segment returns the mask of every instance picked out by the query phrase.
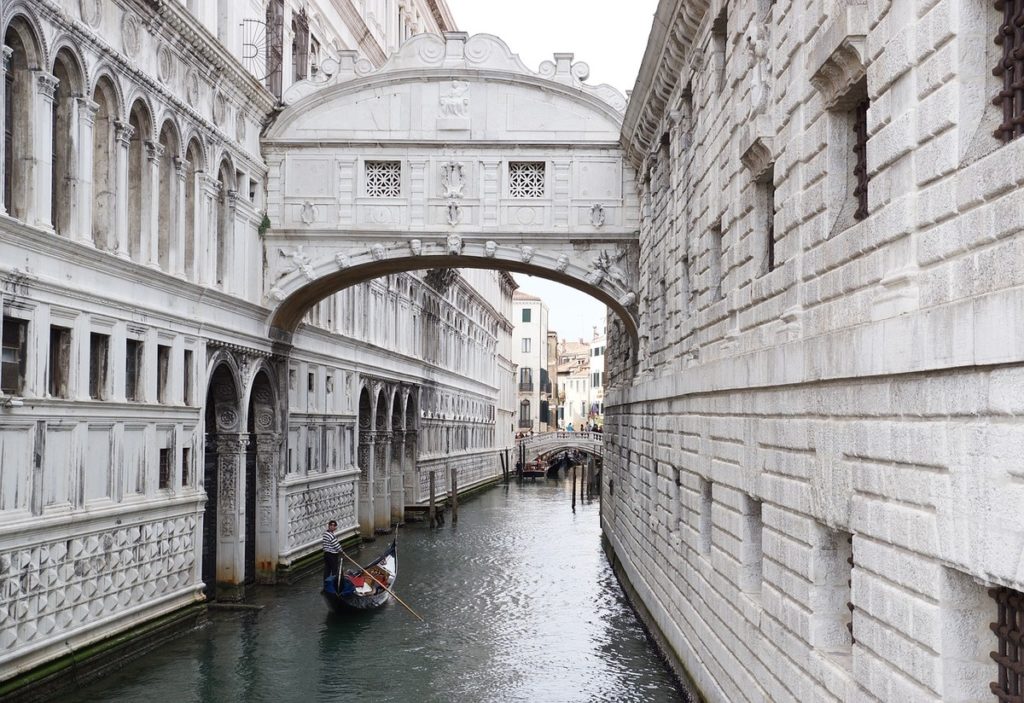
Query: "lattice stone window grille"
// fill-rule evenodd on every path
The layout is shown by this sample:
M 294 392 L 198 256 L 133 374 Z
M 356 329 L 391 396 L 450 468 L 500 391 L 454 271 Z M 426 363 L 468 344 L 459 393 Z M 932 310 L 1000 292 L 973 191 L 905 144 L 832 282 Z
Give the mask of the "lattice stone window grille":
M 543 198 L 545 193 L 545 162 L 509 162 L 509 195 L 513 198 Z
M 1003 18 L 994 41 L 1002 50 L 1002 55 L 992 73 L 1003 81 L 1002 88 L 993 99 L 993 104 L 1002 109 L 1002 122 L 993 134 L 1005 143 L 1024 135 L 1024 0 L 996 0 L 995 7 L 1003 13 Z
M 1001 703 L 1014 703 L 1021 700 L 1024 689 L 1024 640 L 1021 633 L 1024 628 L 1024 594 L 1008 588 L 1002 587 L 989 590 L 990 595 L 997 603 L 997 619 L 990 626 L 997 639 L 997 650 L 990 654 L 997 665 L 997 680 L 990 684 L 991 691 Z
M 366 195 L 370 197 L 378 197 L 382 198 L 399 197 L 401 193 L 401 161 L 365 161 Z

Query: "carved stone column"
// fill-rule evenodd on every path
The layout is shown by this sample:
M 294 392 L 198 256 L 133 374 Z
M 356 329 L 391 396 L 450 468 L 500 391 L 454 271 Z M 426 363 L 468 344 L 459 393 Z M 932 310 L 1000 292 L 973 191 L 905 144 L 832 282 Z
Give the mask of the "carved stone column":
M 129 259 L 128 238 L 128 190 L 129 168 L 129 151 L 132 138 L 135 130 L 130 124 L 119 121 L 115 123 L 116 155 L 115 234 L 115 255 L 123 259 Z
M 33 112 L 34 118 L 33 132 L 32 161 L 35 169 L 34 178 L 25 179 L 35 184 L 35 192 L 34 207 L 27 220 L 42 228 L 53 230 L 52 213 L 53 192 L 52 183 L 52 170 L 53 130 L 49 127 L 53 124 L 56 89 L 60 81 L 47 72 L 36 70 L 31 72 L 33 78 L 34 96 Z
M 160 268 L 159 255 L 159 213 L 160 183 L 160 161 L 164 154 L 165 148 L 157 142 L 145 141 L 145 147 L 149 169 L 147 181 L 148 185 L 144 190 L 143 202 L 144 220 L 148 231 L 143 231 L 141 238 L 142 245 L 141 259 L 148 266 L 152 268 Z M 145 210 L 148 199 L 148 211 Z
M 391 446 L 390 473 L 390 516 L 391 524 L 404 524 L 404 475 L 403 466 L 405 457 L 404 448 L 405 433 L 397 430 L 393 435 Z
M 278 433 L 269 432 L 256 434 L 256 491 L 255 504 L 257 512 L 256 519 L 256 547 L 255 552 L 257 580 L 261 583 L 274 583 L 276 579 L 277 562 L 280 551 L 278 543 L 279 526 L 277 519 L 278 478 L 283 475 L 282 436 Z
M 175 155 L 174 164 L 176 179 L 174 184 L 175 196 L 173 222 L 169 252 L 168 269 L 173 275 L 184 278 L 186 267 L 185 259 L 186 251 L 185 243 L 186 221 L 186 180 L 190 163 L 185 159 Z
M 242 277 L 239 272 L 244 262 L 237 261 L 239 255 L 243 251 L 240 245 L 240 239 L 237 235 L 239 214 L 237 190 L 228 190 L 225 195 L 227 212 L 226 217 L 227 221 L 224 228 L 224 272 L 222 290 L 242 295 L 240 283 Z
M 404 445 L 405 457 L 403 464 L 404 468 L 404 500 L 409 503 L 418 503 L 421 498 L 419 491 L 416 466 L 417 457 L 418 435 L 417 431 L 406 431 Z
M 198 263 L 197 268 L 197 279 L 200 284 L 212 287 L 216 282 L 217 220 L 217 204 L 221 188 L 219 180 L 204 173 L 199 175 L 201 198 L 199 221 L 196 228 L 197 241 L 194 246 Z
M 76 212 L 75 216 L 74 237 L 76 241 L 94 247 L 92 235 L 93 182 L 94 142 L 95 119 L 99 108 L 99 104 L 86 97 L 76 97 L 79 122 L 78 159 L 78 190 L 75 206 Z
M 375 470 L 373 485 L 374 505 L 374 527 L 376 532 L 386 532 L 391 530 L 391 516 L 388 467 L 391 450 L 392 432 L 377 432 L 377 440 L 375 444 L 374 464 Z
M 245 492 L 245 456 L 249 441 L 249 434 L 219 433 L 215 437 L 217 453 L 217 565 L 216 575 L 218 597 L 236 598 L 241 596 L 241 587 L 245 578 Z
M 8 204 L 5 200 L 6 190 L 3 186 L 6 182 L 6 139 L 0 139 L 0 213 L 4 214 L 8 212 Z M 10 65 L 13 48 L 3 45 L 0 51 L 0 86 L 5 86 L 7 74 L 10 70 Z M 5 102 L 6 90 L 0 90 L 0 119 L 6 120 L 7 111 L 8 107 Z
M 371 485 L 373 458 L 373 444 L 372 433 L 361 428 L 359 432 L 359 440 L 357 462 L 360 469 L 358 509 L 358 519 L 361 536 L 365 538 L 373 538 L 373 499 Z

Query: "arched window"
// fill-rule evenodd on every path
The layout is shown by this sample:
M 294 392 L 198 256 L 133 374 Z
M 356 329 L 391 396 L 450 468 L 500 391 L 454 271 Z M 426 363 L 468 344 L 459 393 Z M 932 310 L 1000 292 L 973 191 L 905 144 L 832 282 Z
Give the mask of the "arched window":
M 116 199 L 116 135 L 115 124 L 119 113 L 115 90 L 109 78 L 103 76 L 97 84 L 92 100 L 98 105 L 93 132 L 93 157 L 92 192 L 93 196 L 92 213 L 92 240 L 99 249 L 112 252 L 116 250 L 115 223 Z
M 194 281 L 196 272 L 195 261 L 198 208 L 197 201 L 197 181 L 199 173 L 203 171 L 202 156 L 198 141 L 194 139 L 190 142 L 186 152 L 185 201 L 185 231 L 183 253 L 184 261 L 183 270 L 187 279 Z
M 163 151 L 159 167 L 159 188 L 157 196 L 158 216 L 158 261 L 160 269 L 171 273 L 171 253 L 175 245 L 177 226 L 177 217 L 178 185 L 175 158 L 179 154 L 178 140 L 172 123 L 166 121 L 161 130 L 159 143 Z
M 532 424 L 531 415 L 531 404 L 529 400 L 524 400 L 520 402 L 520 426 L 529 426 Z
M 149 172 L 145 144 L 150 137 L 151 132 L 148 112 L 140 100 L 133 105 L 129 118 L 129 124 L 133 131 L 129 146 L 128 161 L 128 190 L 127 197 L 128 229 L 127 233 L 129 256 L 136 262 L 145 263 L 146 245 L 145 235 L 149 232 L 148 213 L 146 198 L 149 187 Z
M 39 55 L 38 42 L 27 22 L 20 18 L 15 18 L 10 23 L 4 37 L 4 44 L 12 50 L 5 77 L 5 109 L 4 122 L 5 140 L 4 201 L 8 214 L 20 220 L 27 220 L 34 191 L 32 182 L 33 172 L 33 124 L 32 120 L 33 92 L 31 71 L 39 66 Z

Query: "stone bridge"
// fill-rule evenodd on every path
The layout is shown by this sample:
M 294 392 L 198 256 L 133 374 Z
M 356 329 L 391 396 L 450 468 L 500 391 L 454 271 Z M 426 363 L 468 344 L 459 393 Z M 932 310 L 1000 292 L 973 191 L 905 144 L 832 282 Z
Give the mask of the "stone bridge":
M 516 440 L 517 457 L 521 447 L 525 448 L 526 461 L 532 461 L 542 456 L 560 451 L 574 449 L 598 457 L 602 457 L 604 434 L 593 432 L 577 432 L 558 431 L 538 434 Z
M 634 168 L 625 158 L 618 139 L 627 100 L 613 88 L 584 84 L 590 69 L 570 54 L 556 54 L 533 72 L 496 36 L 457 33 L 423 34 L 410 39 L 378 70 L 351 52 L 324 63 L 317 79 L 298 82 L 283 96 L 287 106 L 261 140 L 269 167 L 267 215 L 271 226 L 264 236 L 270 331 L 274 338 L 286 343 L 308 309 L 337 290 L 386 274 L 441 268 L 491 268 L 531 274 L 572 286 L 604 302 L 617 315 L 610 337 L 637 340 L 637 294 L 639 201 Z

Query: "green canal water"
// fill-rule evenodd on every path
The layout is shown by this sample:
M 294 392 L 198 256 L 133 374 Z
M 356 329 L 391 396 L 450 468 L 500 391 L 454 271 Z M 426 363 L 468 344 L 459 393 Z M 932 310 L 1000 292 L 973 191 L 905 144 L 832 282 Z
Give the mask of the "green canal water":
M 426 620 L 421 624 L 393 600 L 377 612 L 345 617 L 329 614 L 319 594 L 319 572 L 291 586 L 263 587 L 249 600 L 265 607 L 259 612 L 211 611 L 209 624 L 124 665 L 113 675 L 58 698 L 63 703 L 107 701 L 197 703 L 357 702 L 364 703 L 619 702 L 656 703 L 686 700 L 630 609 L 601 548 L 598 501 L 581 504 L 571 513 L 568 482 L 548 480 L 492 488 L 460 504 L 459 523 L 432 530 L 420 523 L 403 527 L 399 539 L 399 578 L 395 591 Z M 360 561 L 369 560 L 388 543 L 383 537 L 363 548 Z

